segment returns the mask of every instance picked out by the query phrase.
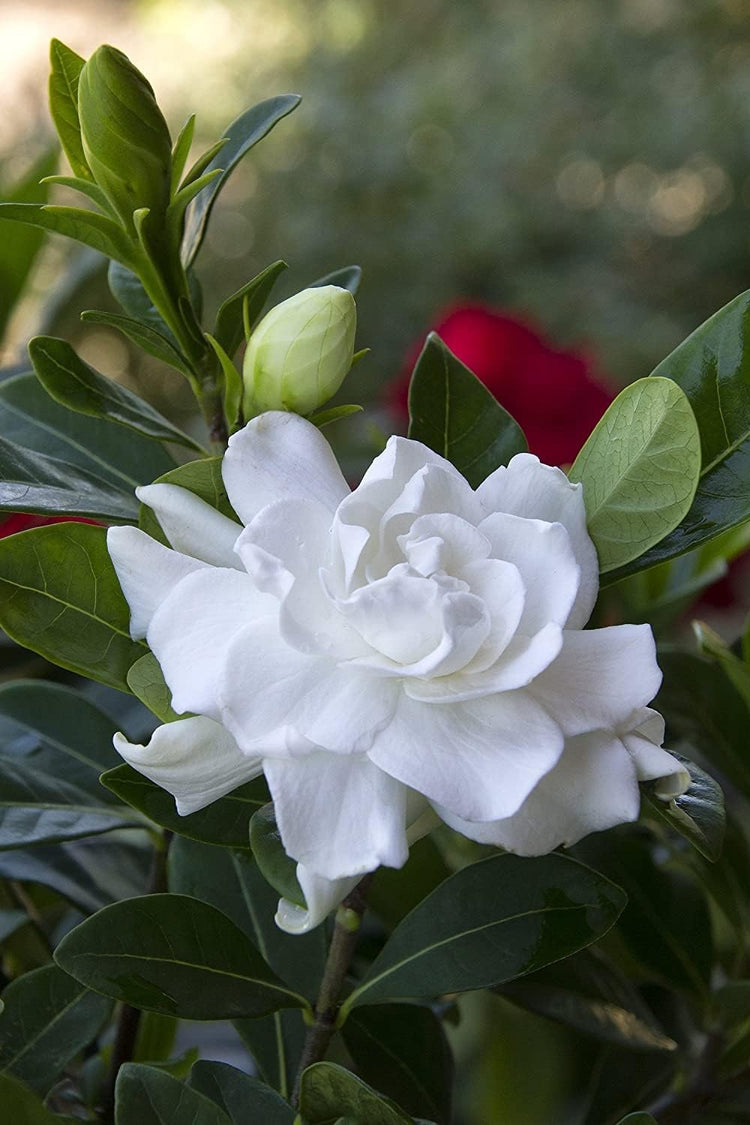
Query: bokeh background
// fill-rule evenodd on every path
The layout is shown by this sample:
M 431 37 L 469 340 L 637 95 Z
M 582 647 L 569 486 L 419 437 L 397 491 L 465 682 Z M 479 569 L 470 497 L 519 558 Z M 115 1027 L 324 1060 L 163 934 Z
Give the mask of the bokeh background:
M 209 309 L 270 262 L 283 257 L 291 267 L 278 289 L 281 297 L 340 265 L 362 265 L 359 344 L 373 349 L 351 378 L 345 398 L 371 401 L 368 424 L 387 425 L 382 396 L 444 307 L 463 300 L 482 301 L 535 325 L 556 348 L 575 348 L 599 379 L 613 389 L 644 375 L 707 316 L 750 285 L 750 2 L 746 0 L 400 0 L 19 0 L 0 4 L 0 194 L 22 196 L 49 162 L 53 136 L 45 105 L 48 41 L 56 35 L 84 56 L 105 40 L 121 47 L 148 76 L 175 132 L 190 112 L 198 112 L 198 142 L 211 143 L 243 108 L 269 95 L 296 90 L 305 101 L 240 167 L 222 196 L 198 268 Z M 591 1117 L 602 1081 L 601 1056 L 588 1041 L 496 998 L 467 999 L 454 1035 L 463 1077 L 457 1119 L 464 1125 L 574 1123 Z M 79 325 L 83 307 L 113 307 L 98 257 L 55 238 L 44 241 L 20 303 L 0 309 L 3 366 L 23 366 L 25 341 L 37 330 L 66 335 L 97 368 L 187 412 L 182 386 L 106 328 Z M 12 231 L 3 229 L 0 244 L 0 294 L 12 255 Z

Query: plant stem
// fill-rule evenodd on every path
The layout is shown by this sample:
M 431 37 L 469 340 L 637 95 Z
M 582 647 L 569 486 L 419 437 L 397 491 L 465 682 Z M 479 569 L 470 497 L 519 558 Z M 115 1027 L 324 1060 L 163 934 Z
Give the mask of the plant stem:
M 299 1064 L 292 1096 L 293 1106 L 298 1107 L 302 1075 L 306 1068 L 323 1059 L 336 1029 L 336 1023 L 346 976 L 359 938 L 362 920 L 366 907 L 366 896 L 375 873 L 371 873 L 365 876 L 338 908 L 333 935 L 314 1013 L 314 1021 L 308 1030 Z

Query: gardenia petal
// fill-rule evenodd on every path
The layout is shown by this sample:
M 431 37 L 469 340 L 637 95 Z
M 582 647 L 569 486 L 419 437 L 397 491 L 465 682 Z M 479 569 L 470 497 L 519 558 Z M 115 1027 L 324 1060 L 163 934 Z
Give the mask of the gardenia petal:
M 165 547 L 135 526 L 110 527 L 107 532 L 107 548 L 130 611 L 130 633 L 135 640 L 145 637 L 154 614 L 183 578 L 199 570 L 207 569 L 206 563 Z
M 286 852 L 319 876 L 334 879 L 363 874 L 382 865 L 401 867 L 408 856 L 406 833 L 406 787 L 379 769 L 364 755 L 340 755 L 320 752 L 293 759 L 265 759 L 264 770 L 274 802 L 275 814 Z
M 226 517 L 190 491 L 181 487 L 164 483 L 157 483 L 136 488 L 136 496 L 153 510 L 164 532 L 173 548 L 195 558 L 216 566 L 240 569 L 241 565 L 234 551 L 234 545 L 242 530 L 242 525 Z
M 472 820 L 492 820 L 514 814 L 543 775 L 553 767 L 563 750 L 563 736 L 556 722 L 524 691 L 487 696 L 456 704 L 425 704 L 402 696 L 393 720 L 377 736 L 368 757 L 394 777 L 462 817 Z
M 346 878 L 335 880 L 330 880 L 316 874 L 302 864 L 298 864 L 296 869 L 297 879 L 306 901 L 307 909 L 284 898 L 279 901 L 275 922 L 283 931 L 295 935 L 307 933 L 321 923 L 331 912 L 354 888 L 361 878 L 359 874 Z
M 322 504 L 333 513 L 339 504 L 350 492 L 330 446 L 317 427 L 292 413 L 273 411 L 260 415 L 231 437 L 222 464 L 223 479 L 232 506 L 246 525 L 268 504 L 286 498 L 312 500 Z
M 580 580 L 577 596 L 566 623 L 569 629 L 582 629 L 591 614 L 599 589 L 598 562 L 595 548 L 586 528 L 586 516 L 581 483 L 572 484 L 560 469 L 541 464 L 536 456 L 523 452 L 513 457 L 507 467 L 499 467 L 479 487 L 477 495 L 486 512 L 502 512 L 552 523 L 559 522 L 567 529 L 574 555 L 580 568 Z
M 130 743 L 120 732 L 116 733 L 113 742 L 116 750 L 132 767 L 174 796 L 178 813 L 184 816 L 200 810 L 260 774 L 262 766 L 260 757 L 251 758 L 243 754 L 229 733 L 222 725 L 202 716 L 195 716 L 156 727 L 148 745 Z

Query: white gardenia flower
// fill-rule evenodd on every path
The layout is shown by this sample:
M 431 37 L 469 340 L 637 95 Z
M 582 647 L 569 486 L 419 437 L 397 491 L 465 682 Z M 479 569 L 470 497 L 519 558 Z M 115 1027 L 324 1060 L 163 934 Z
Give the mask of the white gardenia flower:
M 233 436 L 223 463 L 223 480 L 240 525 L 181 488 L 161 483 L 137 489 L 139 497 L 154 510 L 172 550 L 132 526 L 109 529 L 108 547 L 130 609 L 132 636 L 145 637 L 161 666 L 177 712 L 192 716 L 158 728 L 145 748 L 116 735 L 116 748 L 131 765 L 173 794 L 181 815 L 198 810 L 262 771 L 268 780 L 285 849 L 296 861 L 308 911 L 282 901 L 277 921 L 297 933 L 318 924 L 366 871 L 405 863 L 409 844 L 438 817 L 467 836 L 524 855 L 537 855 L 639 816 L 639 780 L 659 779 L 664 798 L 682 794 L 690 781 L 681 764 L 661 748 L 664 721 L 649 707 L 661 680 L 649 625 L 626 625 L 583 631 L 598 592 L 598 558 L 586 528 L 581 487 L 530 454 L 519 454 L 474 491 L 452 465 L 420 443 L 395 436 L 351 492 L 321 431 L 294 414 L 262 414 Z

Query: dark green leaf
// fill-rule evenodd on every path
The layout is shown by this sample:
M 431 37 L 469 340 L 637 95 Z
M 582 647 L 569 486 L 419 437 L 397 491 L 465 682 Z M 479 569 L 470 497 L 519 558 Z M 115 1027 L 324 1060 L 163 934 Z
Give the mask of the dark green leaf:
M 176 812 L 174 797 L 125 763 L 101 775 L 101 782 L 123 801 L 142 812 L 151 820 L 162 827 L 196 841 L 233 848 L 249 849 L 248 831 L 250 819 L 255 811 L 268 801 L 268 791 L 263 778 L 255 779 L 198 812 L 182 817 Z
M 94 211 L 62 206 L 31 203 L 0 203 L 0 219 L 24 223 L 37 228 L 61 234 L 80 242 L 127 266 L 133 260 L 134 248 L 123 230 L 112 218 Z
M 132 665 L 127 674 L 128 686 L 135 696 L 163 723 L 179 720 L 184 717 L 177 714 L 171 707 L 171 693 L 164 679 L 160 665 L 152 653 L 148 652 Z
M 409 437 L 423 443 L 447 459 L 476 487 L 497 468 L 506 464 L 514 455 L 528 448 L 522 431 L 515 421 L 494 398 L 490 392 L 448 348 L 435 333 L 430 333 L 413 371 L 409 392 L 410 425 Z
M 248 1018 L 286 1007 L 305 1007 L 305 1000 L 282 983 L 246 936 L 223 913 L 198 900 L 175 894 L 154 894 L 110 905 L 68 933 L 54 952 L 56 961 L 66 971 L 91 988 L 136 1007 L 195 1020 Z
M 32 339 L 27 347 L 38 378 L 50 396 L 69 410 L 119 423 L 146 437 L 161 441 L 172 441 L 194 449 L 201 447 L 195 441 L 176 427 L 156 409 L 128 389 L 99 373 L 80 358 L 70 344 L 63 340 L 50 337 L 39 336 Z M 108 314 L 101 314 L 107 323 Z M 140 331 L 142 326 L 132 321 Z M 95 321 L 98 314 L 92 314 Z
M 132 640 L 129 633 L 129 612 L 107 550 L 105 529 L 79 523 L 65 523 L 38 528 L 0 540 L 0 626 L 17 642 L 65 668 L 127 692 L 127 673 L 132 663 L 144 653 L 144 645 Z
M 115 1125 L 189 1125 L 232 1125 L 230 1118 L 211 1100 L 161 1069 L 136 1063 L 126 1063 L 118 1072 L 115 1095 Z
M 51 71 L 49 81 L 49 101 L 50 113 L 65 154 L 75 175 L 90 180 L 92 176 L 83 149 L 78 111 L 78 82 L 85 60 L 58 39 L 53 38 L 50 45 L 50 55 Z
M 96 310 L 87 310 L 81 314 L 81 320 L 87 323 L 103 324 L 118 330 L 136 345 L 157 359 L 181 372 L 190 380 L 194 382 L 194 374 L 187 359 L 172 343 L 167 337 L 148 324 L 124 315 Z M 186 441 L 184 433 L 180 439 L 181 443 L 196 447 L 196 443 L 190 439 Z
M 245 305 L 247 318 L 252 326 L 260 315 L 278 277 L 287 267 L 287 263 L 279 260 L 268 267 L 234 293 L 222 303 L 217 313 L 213 335 L 226 353 L 232 357 L 243 340 L 243 305 Z
M 273 803 L 268 803 L 254 814 L 250 826 L 250 843 L 254 857 L 264 877 L 279 895 L 305 908 L 305 900 L 297 879 L 296 870 L 296 862 L 286 853 L 276 821 Z
M 62 1118 L 48 1111 L 34 1093 L 20 1082 L 6 1074 L 0 1074 L 0 1100 L 6 1120 L 14 1125 L 60 1125 L 61 1120 L 72 1122 L 72 1118 Z
M 44 239 L 44 231 L 23 226 L 6 225 L 3 229 L 2 250 L 0 257 L 0 339 L 2 337 L 10 317 L 22 293 Z M 53 171 L 57 161 L 57 151 L 47 153 L 28 170 L 21 180 L 12 185 L 3 185 L 2 194 L 6 200 L 19 203 L 46 201 L 48 194 L 48 184 L 40 184 L 39 180 Z
M 348 1124 L 350 1120 L 358 1125 L 400 1125 L 404 1122 L 411 1122 L 411 1118 L 393 1102 L 378 1093 L 350 1072 L 335 1064 L 322 1062 L 307 1068 L 302 1077 L 300 1096 L 300 1111 L 305 1125 L 335 1125 L 339 1118 L 346 1118 Z
M 492 986 L 507 981 L 574 953 L 601 937 L 614 923 L 626 903 L 625 893 L 603 876 L 567 856 L 556 854 L 530 859 L 503 853 L 472 864 L 446 880 L 401 922 L 352 995 L 346 1000 L 344 1008 L 400 997 L 429 997 Z
M 18 977 L 2 993 L 5 1007 L 0 1019 L 0 1072 L 9 1072 L 42 1096 L 47 1092 L 69 1061 L 92 1041 L 108 1016 L 111 1008 L 111 1001 L 88 990 L 55 965 L 49 965 Z
M 661 799 L 655 793 L 659 783 L 645 783 L 644 788 L 650 808 L 664 821 L 692 843 L 710 861 L 716 861 L 721 853 L 726 826 L 726 819 L 722 789 L 713 778 L 693 762 L 672 751 L 671 752 L 690 772 L 691 785 L 684 794 L 668 802 Z
M 333 285 L 349 290 L 355 296 L 360 286 L 362 275 L 362 270 L 360 266 L 356 265 L 340 268 L 325 275 L 310 284 L 309 288 Z
M 670 380 L 652 377 L 632 383 L 618 395 L 581 449 L 569 473 L 570 480 L 582 483 L 589 531 L 597 550 L 601 572 L 607 572 L 638 558 L 675 528 L 690 509 L 700 474 L 700 438 L 696 420 L 686 395 Z
M 193 1066 L 190 1077 L 190 1086 L 211 1100 L 224 1111 L 235 1125 L 247 1125 L 254 1120 L 263 1125 L 293 1125 L 295 1114 L 287 1102 L 262 1082 L 225 1063 L 210 1061 L 199 1061 Z
M 224 171 L 192 204 L 187 212 L 182 249 L 183 262 L 187 267 L 192 263 L 201 245 L 213 204 L 237 163 L 254 145 L 264 138 L 281 119 L 294 110 L 301 100 L 298 95 L 281 95 L 266 100 L 249 109 L 233 122 L 222 134 L 228 139 L 207 167 L 207 172 L 219 167 Z
M 162 447 L 116 424 L 76 414 L 55 402 L 43 388 L 34 374 L 23 374 L 0 383 L 0 429 L 4 438 L 28 449 L 73 464 L 100 479 L 101 483 L 131 494 L 139 484 L 148 483 L 174 466 L 174 461 Z
M 394 1100 L 405 1110 L 414 1115 L 426 1115 L 440 1125 L 448 1125 L 451 1120 L 451 1108 L 454 1064 L 452 1054 L 440 1021 L 429 1008 L 410 1004 L 382 1004 L 352 1012 L 343 1029 L 344 1041 L 362 1077 Z
M 522 979 L 499 987 L 497 991 L 512 1003 L 601 1040 L 636 1051 L 673 1051 L 678 1045 L 665 1034 L 650 1010 L 626 976 L 594 951 L 583 952 Z

